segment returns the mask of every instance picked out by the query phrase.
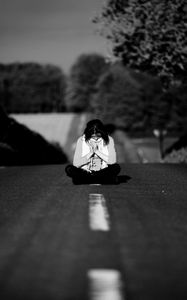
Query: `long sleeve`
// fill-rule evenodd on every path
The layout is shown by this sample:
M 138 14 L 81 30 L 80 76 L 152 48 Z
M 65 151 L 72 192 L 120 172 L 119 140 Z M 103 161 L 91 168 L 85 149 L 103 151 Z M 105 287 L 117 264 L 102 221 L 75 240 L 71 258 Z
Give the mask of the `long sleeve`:
M 98 150 L 96 152 L 97 155 L 108 164 L 112 164 L 116 163 L 116 154 L 114 142 L 113 138 L 110 135 L 109 137 L 108 152 L 109 154 L 107 155 Z
M 109 137 L 109 141 L 108 150 L 109 151 L 108 164 L 112 164 L 116 163 L 117 158 L 116 157 L 116 152 L 113 138 L 111 137 Z
M 82 167 L 84 165 L 88 164 L 90 161 L 90 155 L 91 157 L 90 153 L 82 157 L 82 137 L 80 137 L 77 141 L 76 147 L 73 160 L 73 165 L 77 167 Z

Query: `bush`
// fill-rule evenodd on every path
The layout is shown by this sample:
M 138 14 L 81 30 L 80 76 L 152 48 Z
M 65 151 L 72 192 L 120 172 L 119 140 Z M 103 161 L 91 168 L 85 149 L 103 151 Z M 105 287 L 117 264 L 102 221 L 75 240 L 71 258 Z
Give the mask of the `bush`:
M 187 163 L 187 147 L 185 148 L 183 148 L 179 150 L 174 150 L 168 155 L 164 158 L 163 162 L 168 163 Z
M 7 166 L 16 165 L 18 161 L 18 156 L 16 152 L 12 147 L 5 143 L 1 143 L 0 141 L 0 165 L 5 165 Z
M 2 111 L 0 107 L 0 165 L 25 165 L 48 164 L 62 164 L 68 161 L 66 156 L 63 151 L 58 145 L 52 144 L 47 141 L 39 134 L 32 131 L 25 126 L 6 116 L 3 110 Z

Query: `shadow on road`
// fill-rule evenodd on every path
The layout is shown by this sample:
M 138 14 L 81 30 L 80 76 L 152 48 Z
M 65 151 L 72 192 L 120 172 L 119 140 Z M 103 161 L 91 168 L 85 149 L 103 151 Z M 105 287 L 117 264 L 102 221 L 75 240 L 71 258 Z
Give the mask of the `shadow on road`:
M 105 179 L 100 181 L 100 180 L 97 181 L 93 180 L 93 181 L 89 179 L 85 180 L 86 179 L 74 181 L 72 182 L 76 185 L 86 185 L 84 184 L 88 185 L 92 184 L 111 185 L 116 185 L 124 183 L 127 183 L 131 178 L 130 176 L 126 175 L 118 175 L 117 177 L 117 181 L 116 181 L 112 179 Z
M 118 182 L 121 183 L 126 183 L 132 178 L 130 176 L 126 175 L 119 175 L 118 178 Z

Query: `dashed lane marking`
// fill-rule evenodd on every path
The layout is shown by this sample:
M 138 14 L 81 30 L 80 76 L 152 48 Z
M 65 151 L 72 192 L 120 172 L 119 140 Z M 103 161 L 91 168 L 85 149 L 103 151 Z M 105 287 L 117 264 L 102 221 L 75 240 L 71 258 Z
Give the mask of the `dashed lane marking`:
M 104 197 L 103 194 L 89 194 L 89 217 L 90 229 L 92 230 L 109 231 L 110 229 L 110 223 L 109 214 L 106 206 L 106 202 Z
M 122 281 L 120 272 L 116 270 L 106 269 L 92 269 L 88 271 L 89 291 L 89 299 L 92 300 L 125 300 L 123 296 L 122 287 Z

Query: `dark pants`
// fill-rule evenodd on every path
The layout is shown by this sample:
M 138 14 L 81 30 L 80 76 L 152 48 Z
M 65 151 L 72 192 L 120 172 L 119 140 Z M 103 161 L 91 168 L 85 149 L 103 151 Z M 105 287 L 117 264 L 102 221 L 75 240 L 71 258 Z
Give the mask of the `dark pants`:
M 90 183 L 94 182 L 103 183 L 109 183 L 116 182 L 116 178 L 120 171 L 120 167 L 119 164 L 115 163 L 117 164 L 107 165 L 109 166 L 105 168 L 100 170 L 101 171 L 97 171 L 90 173 L 81 168 L 78 168 L 72 165 L 68 165 L 65 169 L 67 176 L 72 177 L 74 183 L 82 182 L 82 181 Z

